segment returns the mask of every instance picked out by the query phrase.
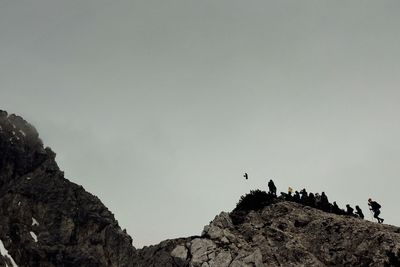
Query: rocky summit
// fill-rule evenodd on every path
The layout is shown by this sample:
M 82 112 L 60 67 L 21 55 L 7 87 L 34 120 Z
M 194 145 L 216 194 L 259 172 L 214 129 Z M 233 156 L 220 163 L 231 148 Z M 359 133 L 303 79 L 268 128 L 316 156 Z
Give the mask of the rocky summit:
M 132 238 L 120 228 L 112 213 L 104 206 L 98 198 L 66 179 L 55 162 L 55 153 L 49 148 L 45 148 L 35 128 L 19 116 L 0 111 L 0 266 L 154 266 L 158 267 L 171 266 L 205 267 L 298 266 L 400 266 L 400 228 L 393 226 L 371 222 L 350 216 L 338 215 L 280 198 L 273 198 L 243 208 L 239 205 L 230 213 L 222 212 L 203 229 L 201 235 L 162 241 L 156 245 L 135 249 L 132 244 Z
M 281 266 L 400 266 L 399 255 L 395 253 L 400 250 L 400 228 L 392 226 L 379 224 L 348 216 L 343 216 L 330 213 L 296 203 L 278 200 L 259 210 L 242 213 L 238 216 L 223 212 L 218 215 L 209 225 L 205 226 L 201 236 L 165 241 L 158 245 L 144 248 L 138 251 L 137 266 L 186 266 L 201 267 L 216 266 L 220 267 Z

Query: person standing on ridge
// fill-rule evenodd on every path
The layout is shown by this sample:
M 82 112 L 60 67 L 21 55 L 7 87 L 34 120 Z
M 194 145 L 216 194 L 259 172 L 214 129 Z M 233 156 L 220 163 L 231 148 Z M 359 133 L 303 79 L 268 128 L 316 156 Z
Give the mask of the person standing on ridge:
M 315 207 L 319 209 L 321 209 L 321 195 L 319 193 L 315 193 Z
M 288 195 L 292 196 L 293 190 L 293 188 L 289 187 L 288 188 Z
M 362 219 L 364 219 L 364 215 L 361 209 L 357 204 L 355 207 L 356 211 L 355 214 Z
M 353 214 L 354 209 L 353 208 L 352 209 L 348 203 L 346 206 L 346 214 L 350 216 L 354 216 L 354 212 Z
M 338 215 L 341 215 L 345 214 L 344 210 L 340 209 L 335 200 L 333 203 L 332 210 L 332 212 Z
M 301 199 L 300 195 L 298 191 L 295 191 L 295 193 L 293 197 L 293 201 L 297 203 L 300 203 Z
M 305 204 L 311 207 L 315 207 L 316 205 L 316 200 L 314 194 L 311 192 L 310 192 L 307 199 L 306 198 L 306 202 Z
M 376 218 L 380 224 L 383 223 L 384 219 L 379 217 L 381 205 L 375 201 L 373 201 L 370 197 L 368 200 L 368 204 L 370 207 L 370 211 L 371 209 L 374 213 L 374 218 Z
M 328 198 L 325 193 L 326 192 L 322 192 L 321 195 L 321 207 L 323 211 L 329 212 L 331 208 L 330 209 L 330 204 Z
M 290 187 L 288 187 L 288 193 L 286 197 L 287 200 L 292 201 L 293 201 L 293 197 L 292 192 L 293 194 L 293 189 Z
M 301 202 L 302 204 L 306 204 L 308 198 L 308 194 L 305 188 L 303 188 L 300 192 L 301 198 Z
M 276 196 L 276 190 L 277 190 L 275 185 L 273 181 L 272 180 L 271 178 L 269 182 L 268 181 L 269 193 L 271 194 L 275 196 Z

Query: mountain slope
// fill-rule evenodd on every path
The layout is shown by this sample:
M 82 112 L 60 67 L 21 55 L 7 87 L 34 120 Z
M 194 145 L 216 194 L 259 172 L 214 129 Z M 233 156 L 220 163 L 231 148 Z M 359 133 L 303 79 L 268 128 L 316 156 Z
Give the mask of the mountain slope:
M 55 161 L 55 154 L 48 148 L 44 148 L 36 129 L 20 117 L 1 111 L 0 116 L 0 240 L 4 247 L 1 254 L 6 255 L 5 249 L 8 253 L 8 257 L 0 256 L 0 264 L 11 266 L 13 261 L 22 266 L 126 266 L 130 264 L 135 253 L 131 238 L 121 230 L 113 215 L 101 202 L 98 198 L 85 191 L 82 187 L 75 184 L 64 178 Z
M 55 162 L 55 153 L 44 147 L 35 128 L 20 117 L 0 111 L 0 266 L 161 266 L 226 267 L 255 266 L 400 266 L 400 257 L 397 253 L 400 249 L 400 228 L 371 222 L 352 217 L 328 213 L 311 207 L 277 198 L 268 197 L 268 201 L 241 202 L 232 213 L 223 212 L 205 227 L 201 235 L 162 241 L 157 245 L 136 249 L 132 245 L 132 238 L 121 230 L 112 213 L 103 205 L 99 199 L 65 178 Z
M 400 228 L 371 222 L 348 216 L 342 216 L 324 212 L 320 210 L 292 202 L 286 201 L 275 201 L 277 202 L 257 211 L 251 211 L 243 215 L 240 223 L 234 224 L 230 215 L 224 212 L 219 215 L 205 228 L 201 237 L 193 237 L 189 239 L 173 240 L 160 245 L 142 249 L 138 255 L 143 255 L 137 266 L 229 266 L 233 267 L 244 266 L 384 266 L 385 262 L 389 262 L 387 253 L 391 251 L 395 252 L 400 249 Z M 158 254 L 147 255 L 144 251 L 157 251 Z M 174 259 L 166 261 L 166 255 L 170 255 Z M 164 249 L 164 255 L 159 251 Z

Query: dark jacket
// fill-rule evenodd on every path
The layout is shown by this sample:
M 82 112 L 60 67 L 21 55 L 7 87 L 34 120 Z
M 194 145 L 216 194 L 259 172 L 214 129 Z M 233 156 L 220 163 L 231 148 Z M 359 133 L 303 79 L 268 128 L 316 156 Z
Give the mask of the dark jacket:
M 372 210 L 375 211 L 380 209 L 381 207 L 382 206 L 375 201 L 371 201 L 369 204 Z

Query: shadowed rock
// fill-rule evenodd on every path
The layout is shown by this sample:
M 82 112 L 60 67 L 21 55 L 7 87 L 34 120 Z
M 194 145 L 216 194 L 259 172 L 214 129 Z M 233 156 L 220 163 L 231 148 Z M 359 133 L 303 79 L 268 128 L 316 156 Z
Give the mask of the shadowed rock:
M 67 180 L 59 169 L 55 161 L 55 153 L 49 148 L 44 148 L 36 129 L 20 117 L 1 111 L 0 116 L 0 239 L 14 261 L 20 266 L 125 266 L 132 265 L 135 250 L 132 244 L 132 239 L 124 232 L 120 228 L 112 213 L 104 206 L 98 198 L 85 191 L 82 187 Z M 6 257 L 0 256 L 0 265 L 10 264 Z
M 239 266 L 380 266 L 398 261 L 395 254 L 400 248 L 400 228 L 387 225 L 382 225 L 352 217 L 333 214 L 292 202 L 284 201 L 279 201 L 256 211 L 249 211 L 242 219 L 240 224 L 234 224 L 227 213 L 223 212 L 205 227 L 201 237 L 163 241 L 162 245 L 152 246 L 151 249 L 164 256 L 159 259 L 155 253 L 148 258 L 143 258 L 137 266 Z M 178 248 L 184 248 L 191 252 L 185 257 L 179 257 L 180 265 L 163 265 L 168 252 L 173 256 Z M 143 253 L 150 248 L 143 248 L 140 253 Z

